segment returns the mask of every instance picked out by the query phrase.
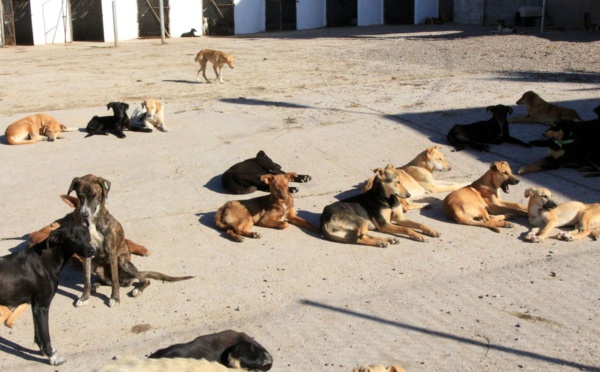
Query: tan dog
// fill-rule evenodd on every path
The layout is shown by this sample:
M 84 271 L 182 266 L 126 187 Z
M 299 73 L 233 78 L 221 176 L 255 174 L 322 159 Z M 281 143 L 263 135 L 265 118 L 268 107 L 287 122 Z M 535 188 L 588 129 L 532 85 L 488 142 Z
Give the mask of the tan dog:
M 511 223 L 507 221 L 514 214 L 527 217 L 527 208 L 523 204 L 504 201 L 500 198 L 500 190 L 506 193 L 510 192 L 509 185 L 518 185 L 519 181 L 513 174 L 507 161 L 493 162 L 488 171 L 481 177 L 470 185 L 466 186 L 447 195 L 443 202 L 445 214 L 460 224 L 485 227 L 499 233 L 498 227 L 512 227 Z
M 234 67 L 234 57 L 225 53 L 224 52 L 210 49 L 203 49 L 198 52 L 194 60 L 200 64 L 200 69 L 199 69 L 195 80 L 199 82 L 198 77 L 201 71 L 207 83 L 210 83 L 210 81 L 206 76 L 205 72 L 206 68 L 206 64 L 210 61 L 213 66 L 213 69 L 218 79 L 223 83 L 222 74 L 222 68 L 226 63 L 232 70 Z
M 8 143 L 12 145 L 31 144 L 41 141 L 51 141 L 64 138 L 58 135 L 62 132 L 78 131 L 78 128 L 68 128 L 64 125 L 60 123 L 52 116 L 45 114 L 35 114 L 20 119 L 8 126 L 5 132 L 5 137 Z
M 254 225 L 278 229 L 284 229 L 288 227 L 289 223 L 306 228 L 314 232 L 319 233 L 318 227 L 296 215 L 293 199 L 289 191 L 289 181 L 298 176 L 295 172 L 275 175 L 271 174 L 262 175 L 261 180 L 270 186 L 270 194 L 252 199 L 228 202 L 217 210 L 215 217 L 216 224 L 219 229 L 226 231 L 229 236 L 238 242 L 243 242 L 243 237 L 254 238 L 260 238 L 260 234 L 249 231 Z
M 142 108 L 146 110 L 147 114 L 145 118 L 145 127 L 152 129 L 153 126 L 164 132 L 168 131 L 164 121 L 164 108 L 163 104 L 159 101 L 155 99 L 147 99 L 141 103 Z
M 28 303 L 24 303 L 11 310 L 7 306 L 0 305 L 0 323 L 4 323 L 8 328 L 12 328 L 16 319 L 20 317 L 23 312 L 28 309 Z
M 386 367 L 382 365 L 378 364 L 375 365 L 361 366 L 354 369 L 353 370 L 352 372 L 405 372 L 405 369 L 398 366 L 390 366 Z
M 598 241 L 600 234 L 600 203 L 594 204 L 585 204 L 580 202 L 574 201 L 558 204 L 553 200 L 550 190 L 543 188 L 529 188 L 524 192 L 525 197 L 529 197 L 528 210 L 529 222 L 534 226 L 539 227 L 537 232 L 533 228 L 525 238 L 525 241 L 538 243 L 548 237 L 553 228 L 565 226 L 574 226 L 577 228 L 570 232 L 561 232 L 555 238 L 568 241 L 576 240 L 588 236 Z
M 542 99 L 539 95 L 532 91 L 528 91 L 515 103 L 519 105 L 526 105 L 527 115 L 508 119 L 508 123 L 541 123 L 551 125 L 561 120 L 568 120 L 578 122 L 582 120 L 575 110 L 551 104 Z
M 181 358 L 141 359 L 131 356 L 126 356 L 123 358 L 112 362 L 108 365 L 94 371 L 97 372 L 166 372 L 170 371 L 177 372 L 189 372 L 193 371 L 202 372 L 241 372 L 248 371 L 245 369 L 229 368 L 216 361 L 208 361 L 205 359 Z

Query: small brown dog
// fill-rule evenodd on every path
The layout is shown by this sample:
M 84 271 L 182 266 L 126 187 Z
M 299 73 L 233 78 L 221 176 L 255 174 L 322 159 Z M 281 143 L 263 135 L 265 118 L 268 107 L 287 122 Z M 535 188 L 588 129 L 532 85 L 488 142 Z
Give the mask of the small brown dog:
M 526 105 L 527 115 L 508 119 L 508 123 L 541 123 L 549 125 L 552 125 L 560 120 L 568 120 L 578 122 L 582 120 L 575 110 L 551 104 L 542 99 L 539 95 L 532 91 L 528 91 L 515 103 L 519 105 Z
M 561 232 L 555 237 L 562 240 L 571 241 L 588 236 L 592 237 L 594 240 L 598 240 L 600 236 L 600 203 L 592 204 L 585 204 L 580 202 L 574 201 L 558 204 L 552 199 L 552 193 L 547 188 L 529 188 L 524 192 L 525 197 L 529 197 L 528 210 L 529 222 L 534 226 L 539 227 L 537 232 L 533 228 L 525 238 L 525 241 L 539 243 L 548 237 L 553 228 L 565 226 L 574 226 L 577 228 L 570 232 Z
M 11 328 L 13 327 L 14 323 L 21 315 L 24 311 L 28 309 L 29 305 L 28 303 L 24 303 L 11 310 L 11 309 L 5 306 L 0 305 L 0 324 L 4 323 L 6 327 Z
M 77 131 L 77 128 L 69 128 L 59 122 L 53 117 L 47 114 L 35 114 L 20 119 L 8 126 L 5 132 L 5 137 L 8 143 L 12 145 L 33 144 L 39 141 L 51 141 L 64 138 L 58 135 L 63 132 Z
M 211 62 L 214 71 L 218 79 L 223 83 L 222 74 L 222 68 L 226 63 L 232 70 L 234 67 L 234 57 L 225 53 L 224 52 L 210 49 L 201 49 L 197 54 L 194 60 L 200 64 L 200 69 L 199 69 L 195 80 L 199 82 L 198 77 L 201 71 L 207 83 L 210 83 L 210 81 L 206 76 L 205 71 L 207 62 Z
M 285 229 L 291 224 L 308 229 L 316 233 L 320 231 L 318 227 L 296 215 L 293 199 L 289 191 L 289 181 L 298 176 L 295 172 L 275 175 L 271 174 L 262 175 L 260 179 L 269 186 L 271 194 L 246 200 L 230 201 L 217 210 L 215 217 L 216 225 L 220 229 L 225 231 L 234 241 L 242 242 L 244 237 L 253 238 L 260 238 L 259 233 L 249 231 L 254 225 L 278 229 Z
M 155 99 L 147 99 L 142 102 L 141 106 L 146 110 L 147 114 L 145 118 L 145 123 L 146 127 L 152 129 L 152 126 L 166 133 L 168 130 L 165 124 L 164 117 L 164 105 L 159 101 Z
M 485 227 L 495 232 L 499 232 L 498 227 L 512 227 L 511 223 L 507 221 L 514 214 L 521 216 L 527 216 L 527 207 L 523 204 L 504 201 L 500 198 L 499 190 L 509 194 L 509 186 L 518 184 L 519 180 L 513 175 L 509 165 L 506 161 L 493 162 L 488 171 L 481 177 L 470 185 L 466 186 L 447 195 L 443 202 L 444 210 L 446 215 L 461 224 Z
M 386 367 L 382 365 L 378 364 L 374 365 L 366 365 L 355 368 L 352 372 L 405 372 L 405 369 L 398 366 L 390 366 Z

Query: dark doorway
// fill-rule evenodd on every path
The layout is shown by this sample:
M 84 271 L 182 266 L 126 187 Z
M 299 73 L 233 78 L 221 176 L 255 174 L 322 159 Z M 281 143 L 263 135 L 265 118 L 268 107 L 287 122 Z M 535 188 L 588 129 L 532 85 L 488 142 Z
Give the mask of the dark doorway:
M 161 37 L 160 12 L 159 0 L 137 0 L 138 8 L 138 34 L 140 38 L 146 38 Z M 169 29 L 169 0 L 163 0 L 165 29 L 165 36 L 170 38 Z
M 296 0 L 266 0 L 266 30 L 296 30 Z
M 234 17 L 234 9 L 235 7 L 234 0 L 203 0 L 203 14 L 208 26 L 208 35 L 233 35 L 235 32 Z
M 415 0 L 384 0 L 384 22 L 387 24 L 414 24 L 414 16 L 415 6 L 414 4 Z
M 16 44 L 19 45 L 34 45 L 31 12 L 31 6 L 29 0 L 13 0 L 14 21 Z
M 103 22 L 102 4 L 100 1 L 92 0 L 71 0 L 71 20 L 73 37 L 73 41 L 97 41 L 101 42 L 105 41 L 104 37 Z
M 327 16 L 327 27 L 352 26 L 356 26 L 358 14 L 357 5 L 357 0 L 327 0 L 326 12 Z

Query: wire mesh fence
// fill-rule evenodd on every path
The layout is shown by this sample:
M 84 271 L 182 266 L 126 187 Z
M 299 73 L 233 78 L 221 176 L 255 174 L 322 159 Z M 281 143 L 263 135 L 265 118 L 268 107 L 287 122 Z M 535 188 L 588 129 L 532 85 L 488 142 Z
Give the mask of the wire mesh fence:
M 138 34 L 140 38 L 152 38 L 161 36 L 160 9 L 159 0 L 137 0 L 138 10 Z M 169 0 L 163 0 L 165 31 L 165 36 L 170 38 L 169 21 Z
M 233 0 L 204 0 L 203 5 L 203 10 L 204 16 L 207 26 L 207 33 L 210 35 L 230 35 L 234 34 L 234 5 Z
M 0 34 L 2 42 L 0 43 L 3 45 L 16 45 L 16 40 L 14 22 L 14 14 L 12 0 L 1 0 L 0 3 Z

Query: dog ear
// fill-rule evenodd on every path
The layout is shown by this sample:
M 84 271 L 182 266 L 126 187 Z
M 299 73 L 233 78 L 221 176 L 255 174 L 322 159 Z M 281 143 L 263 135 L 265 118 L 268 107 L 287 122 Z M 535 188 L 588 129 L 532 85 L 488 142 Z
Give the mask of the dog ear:
M 75 188 L 76 188 L 79 181 L 79 177 L 75 177 L 72 181 L 72 182 L 67 193 L 68 196 Z
M 127 103 L 123 103 L 124 110 L 127 111 L 129 109 L 129 105 Z
M 142 101 L 141 105 L 142 109 L 144 109 L 148 106 L 147 105 L 146 101 Z
M 388 366 L 387 368 L 387 372 L 405 372 L 405 369 L 397 366 Z
M 107 104 L 107 110 L 112 109 L 110 108 L 114 108 L 115 102 L 111 102 Z
M 111 186 L 111 182 L 101 177 L 98 177 L 97 182 L 101 187 L 103 200 L 107 199 L 108 195 L 108 193 L 110 190 Z
M 69 206 L 75 209 L 79 208 L 80 205 L 79 200 L 77 197 L 75 197 L 67 195 L 60 195 L 60 198 Z
M 496 106 L 487 106 L 486 108 L 486 112 L 493 112 L 493 111 L 495 107 Z
M 495 162 L 491 164 L 490 169 L 495 172 L 499 171 L 498 170 L 498 167 L 496 162 Z
M 524 196 L 527 197 L 528 197 L 534 194 L 534 189 L 532 188 L 527 188 L 524 192 Z
M 257 153 L 256 157 L 267 157 L 266 153 L 262 150 L 261 150 Z
M 267 185 L 271 183 L 274 177 L 274 175 L 270 174 L 265 174 L 260 177 L 261 181 L 262 181 Z
M 51 231 L 47 239 L 49 243 L 57 244 L 62 242 L 62 232 L 58 229 Z

